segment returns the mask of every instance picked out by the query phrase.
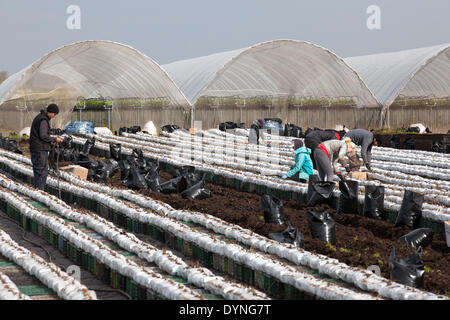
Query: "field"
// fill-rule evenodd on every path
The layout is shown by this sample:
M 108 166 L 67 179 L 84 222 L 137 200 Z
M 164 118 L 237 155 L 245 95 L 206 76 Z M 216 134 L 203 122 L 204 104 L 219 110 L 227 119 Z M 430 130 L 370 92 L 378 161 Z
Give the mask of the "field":
M 293 163 L 291 139 L 267 136 L 271 146 L 277 145 L 277 162 L 271 161 L 275 149 L 265 146 L 257 148 L 245 144 L 245 132 L 225 133 L 212 129 L 193 136 L 179 130 L 156 138 L 146 135 L 98 136 L 89 158 L 108 162 L 110 143 L 121 143 L 123 159 L 131 155 L 133 149 L 141 149 L 148 160 L 159 159 L 159 176 L 163 182 L 174 178 L 174 170 L 184 165 L 192 165 L 206 175 L 205 187 L 211 191 L 211 197 L 202 200 L 184 199 L 178 194 L 165 194 L 147 189 L 133 191 L 123 186 L 119 171 L 104 183 L 92 180 L 83 181 L 64 173 L 58 180 L 52 173 L 47 191 L 54 195 L 61 193 L 61 199 L 44 197 L 26 186 L 33 180 L 26 140 L 19 141 L 23 156 L 0 149 L 0 167 L 4 175 L 0 176 L 3 211 L 23 228 L 44 239 L 50 247 L 59 247 L 60 253 L 124 297 L 135 299 L 172 299 L 180 296 L 186 299 L 400 299 L 449 298 L 449 249 L 446 244 L 444 224 L 449 214 L 449 155 L 420 151 L 421 159 L 409 156 L 412 151 L 377 148 L 372 159 L 374 168 L 367 181 L 359 180 L 358 199 L 361 211 L 366 186 L 383 184 L 386 188 L 384 220 L 377 220 L 350 212 L 336 214 L 336 207 L 340 193 L 337 184 L 331 202 L 310 207 L 305 206 L 305 195 L 309 185 L 279 179 Z M 421 253 L 424 266 L 423 286 L 415 288 L 390 280 L 389 259 L 393 246 L 401 259 L 414 254 L 414 248 L 399 242 L 398 238 L 412 231 L 408 226 L 393 226 L 406 189 L 425 194 L 419 226 L 433 229 L 433 240 Z M 259 199 L 265 193 L 282 199 L 284 216 L 304 237 L 303 249 L 271 240 L 268 234 L 283 231 L 287 226 L 265 222 Z M 327 209 L 335 221 L 336 243 L 331 244 L 313 237 L 306 218 L 308 210 L 322 211 Z M 62 216 L 62 228 L 39 232 L 39 225 L 47 225 L 52 216 Z M 27 202 L 46 212 L 41 221 L 25 210 Z M 70 229 L 72 224 L 91 238 L 77 241 L 77 231 Z M 82 149 L 86 137 L 74 137 L 75 148 Z M 94 255 L 93 243 L 107 251 L 102 255 Z M 378 266 L 382 274 L 377 275 L 366 269 Z M 209 273 L 210 281 L 201 280 L 201 272 Z M 179 151 L 184 148 L 193 151 L 187 155 Z M 81 241 L 74 254 L 73 242 Z M 17 196 L 24 207 L 14 205 Z M 160 286 L 148 280 L 158 278 Z M 434 170 L 424 170 L 432 163 Z M 69 233 L 74 232 L 73 238 L 67 239 Z M 126 235 L 122 240 L 115 233 Z M 227 157 L 217 157 L 222 151 Z M 98 290 L 97 298 L 103 297 Z M 248 157 L 249 152 L 257 158 Z M 229 285 L 233 290 L 224 290 Z

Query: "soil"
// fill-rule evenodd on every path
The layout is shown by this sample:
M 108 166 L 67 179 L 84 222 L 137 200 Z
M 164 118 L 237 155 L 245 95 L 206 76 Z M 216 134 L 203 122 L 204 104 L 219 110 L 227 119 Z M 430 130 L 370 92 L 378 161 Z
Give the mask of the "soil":
M 336 216 L 334 209 L 324 205 L 309 207 L 302 203 L 292 200 L 283 202 L 283 210 L 285 218 L 304 235 L 304 248 L 308 251 L 328 256 L 354 267 L 366 268 L 371 265 L 376 265 L 380 267 L 382 276 L 389 279 L 390 273 L 388 264 L 391 251 L 394 246 L 399 258 L 405 258 L 411 256 L 414 252 L 413 248 L 398 242 L 398 238 L 412 231 L 409 227 L 394 227 L 393 223 L 368 218 L 358 215 L 344 213 Z M 169 204 L 176 209 L 190 210 L 206 213 L 220 218 L 228 222 L 242 226 L 259 234 L 268 237 L 270 233 L 283 231 L 288 226 L 271 223 L 265 223 L 263 211 L 260 206 L 260 196 L 256 194 L 245 192 L 222 186 L 206 183 L 205 187 L 211 190 L 213 197 L 201 200 L 182 199 L 177 193 L 169 195 L 146 190 L 138 191 L 142 194 Z M 432 243 L 423 251 L 422 256 L 426 271 L 424 277 L 424 290 L 438 294 L 443 294 L 450 297 L 450 275 L 448 271 L 450 267 L 450 249 L 446 246 L 445 235 L 435 234 Z M 306 217 L 306 212 L 312 209 L 318 211 L 328 210 L 335 218 L 336 242 L 334 246 L 312 237 Z M 110 181 L 109 185 L 119 188 L 125 188 L 121 185 L 120 174 L 116 174 Z M 170 180 L 173 176 L 161 170 L 160 175 L 162 181 Z
M 405 140 L 409 138 L 413 138 L 415 143 L 415 149 L 418 150 L 428 151 L 432 151 L 432 144 L 434 141 L 438 141 L 442 142 L 445 137 L 450 137 L 450 134 L 409 134 L 403 133 L 401 134 L 397 134 L 400 138 L 400 142 L 399 149 L 403 149 L 403 144 Z M 379 146 L 385 147 L 389 147 L 389 139 L 395 134 L 376 134 L 377 139 L 379 143 Z

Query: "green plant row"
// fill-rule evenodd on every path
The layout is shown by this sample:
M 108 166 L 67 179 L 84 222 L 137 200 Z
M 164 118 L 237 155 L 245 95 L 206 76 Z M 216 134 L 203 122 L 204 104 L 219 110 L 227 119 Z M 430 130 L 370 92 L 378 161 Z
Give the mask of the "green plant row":
M 197 107 L 204 106 L 243 106 L 245 101 L 245 106 L 251 107 L 252 106 L 259 106 L 264 105 L 268 106 L 275 105 L 282 105 L 287 104 L 291 106 L 293 105 L 312 106 L 344 105 L 349 106 L 355 105 L 355 101 L 352 99 L 323 99 L 319 98 L 315 99 L 284 98 L 261 97 L 244 99 L 240 98 L 230 98 L 208 97 L 202 97 L 197 100 L 196 105 Z
M 396 99 L 395 99 L 391 106 L 399 107 L 404 106 L 435 106 L 433 105 L 440 106 L 450 106 L 450 99 L 431 99 L 433 98 L 425 99 L 412 99 L 402 98 L 398 98 Z

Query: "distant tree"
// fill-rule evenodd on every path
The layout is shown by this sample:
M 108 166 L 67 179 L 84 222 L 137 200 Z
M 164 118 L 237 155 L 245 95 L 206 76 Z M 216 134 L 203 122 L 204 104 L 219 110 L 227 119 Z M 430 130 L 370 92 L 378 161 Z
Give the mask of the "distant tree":
M 0 74 L 0 84 L 5 80 L 8 78 L 8 72 L 6 71 L 1 71 Z

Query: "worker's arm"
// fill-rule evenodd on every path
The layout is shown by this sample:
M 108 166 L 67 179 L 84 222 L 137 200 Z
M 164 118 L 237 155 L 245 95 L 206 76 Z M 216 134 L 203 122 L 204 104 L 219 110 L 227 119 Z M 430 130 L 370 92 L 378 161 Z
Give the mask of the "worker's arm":
M 338 157 L 333 161 L 333 165 L 335 172 L 338 172 L 337 162 L 339 162 L 342 166 L 346 168 L 348 165 L 347 160 L 346 162 L 345 158 L 347 151 L 347 146 L 346 144 L 340 148 L 339 151 Z
M 305 160 L 306 160 L 306 156 L 303 154 L 301 154 L 299 159 L 296 163 L 294 168 L 289 171 L 286 175 L 289 178 L 293 176 L 300 171 L 303 165 Z

